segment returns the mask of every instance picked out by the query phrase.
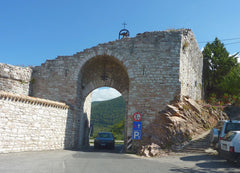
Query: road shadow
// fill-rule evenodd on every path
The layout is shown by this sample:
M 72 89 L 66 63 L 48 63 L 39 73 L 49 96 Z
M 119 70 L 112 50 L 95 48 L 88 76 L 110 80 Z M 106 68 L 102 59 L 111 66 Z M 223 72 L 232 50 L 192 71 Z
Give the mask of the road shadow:
M 223 171 L 217 169 L 217 170 L 205 168 L 195 169 L 197 168 L 174 168 L 169 170 L 172 172 L 181 173 L 236 173 L 240 171 L 235 171 L 230 169 L 226 169 L 222 170 Z
M 227 162 L 227 161 L 223 159 L 218 156 L 212 155 L 203 154 L 199 154 L 197 155 L 185 156 L 180 158 L 180 160 L 187 162 L 196 162 L 195 167 L 191 168 L 186 168 L 188 167 L 182 168 L 172 168 L 171 170 L 172 172 L 185 173 L 224 173 L 226 172 L 231 173 L 235 173 L 240 171 L 240 169 L 236 164 Z M 236 169 L 237 167 L 237 171 Z
M 102 148 L 95 149 L 94 146 L 85 147 L 77 150 L 73 150 L 75 151 L 88 152 L 94 152 L 109 153 L 120 153 L 118 154 L 124 153 L 124 145 L 119 144 L 115 144 L 115 148 L 114 149 L 110 149 L 105 147 L 100 147 Z
M 203 161 L 208 161 L 217 160 L 221 161 L 222 159 L 220 157 L 212 155 L 212 156 L 205 154 L 196 154 L 198 155 L 194 155 L 182 157 L 180 159 L 183 161 L 190 161 L 194 162 Z
M 127 154 L 123 152 L 122 151 L 124 145 L 115 145 L 115 149 L 102 148 L 96 149 L 92 146 L 89 147 L 84 149 L 78 150 L 74 150 L 79 152 L 73 154 L 73 157 L 76 158 L 80 158 L 97 159 L 101 158 L 108 159 L 137 159 L 132 155 Z

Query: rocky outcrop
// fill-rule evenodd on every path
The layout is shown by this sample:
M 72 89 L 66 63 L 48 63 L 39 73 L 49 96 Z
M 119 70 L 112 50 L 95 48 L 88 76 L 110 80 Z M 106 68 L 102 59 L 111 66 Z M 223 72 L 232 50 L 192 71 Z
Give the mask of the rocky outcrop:
M 139 153 L 141 155 L 143 155 L 147 157 L 153 157 L 157 156 L 161 154 L 161 155 L 165 153 L 166 152 L 162 151 L 160 146 L 156 144 L 152 143 L 152 144 L 144 146 L 143 145 Z
M 179 150 L 192 139 L 216 125 L 217 121 L 221 119 L 228 119 L 226 114 L 219 108 L 208 106 L 204 106 L 204 103 L 197 102 L 193 100 L 188 97 L 183 97 L 182 100 L 166 106 L 166 109 L 160 112 L 152 122 L 148 126 L 143 129 L 144 133 L 142 136 L 142 145 L 138 152 L 140 155 L 149 156 L 156 156 L 160 154 L 165 150 Z

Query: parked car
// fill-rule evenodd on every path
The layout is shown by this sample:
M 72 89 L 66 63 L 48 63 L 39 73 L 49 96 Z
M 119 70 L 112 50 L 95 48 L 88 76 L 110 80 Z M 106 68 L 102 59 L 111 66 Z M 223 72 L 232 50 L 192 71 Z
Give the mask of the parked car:
M 107 147 L 113 149 L 115 148 L 115 140 L 113 134 L 110 132 L 100 132 L 94 140 L 94 148 Z
M 217 124 L 215 128 L 212 129 L 210 136 L 210 143 L 213 148 L 219 150 L 220 148 L 220 144 L 219 140 L 220 142 L 226 134 L 230 131 L 235 131 L 240 130 L 240 121 L 234 120 L 220 120 Z
M 237 162 L 238 166 L 240 166 L 240 131 L 231 131 L 227 133 L 220 142 L 220 148 L 219 152 L 220 156 L 224 158 L 229 161 L 236 162 Z

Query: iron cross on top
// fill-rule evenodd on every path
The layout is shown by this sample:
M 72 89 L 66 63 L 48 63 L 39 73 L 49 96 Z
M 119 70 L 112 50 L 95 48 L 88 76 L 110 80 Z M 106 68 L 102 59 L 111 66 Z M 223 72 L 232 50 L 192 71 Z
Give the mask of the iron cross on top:
M 124 30 L 126 25 L 127 25 L 125 21 L 122 25 L 124 26 Z

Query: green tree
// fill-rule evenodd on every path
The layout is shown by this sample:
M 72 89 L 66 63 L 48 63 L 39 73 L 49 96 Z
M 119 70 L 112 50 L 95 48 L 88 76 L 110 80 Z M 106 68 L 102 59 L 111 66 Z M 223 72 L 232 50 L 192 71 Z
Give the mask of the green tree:
M 232 68 L 230 72 L 226 75 L 224 76 L 219 85 L 220 89 L 226 93 L 227 93 L 233 96 L 234 95 L 240 95 L 240 70 L 239 66 L 237 67 Z
M 203 71 L 204 87 L 205 95 L 208 99 L 209 98 L 211 94 L 215 93 L 217 97 L 221 97 L 224 93 L 229 91 L 229 89 L 226 82 L 233 82 L 228 80 L 232 79 L 231 75 L 232 76 L 233 76 L 237 74 L 239 66 L 237 60 L 237 54 L 230 56 L 223 43 L 217 38 L 215 38 L 215 40 L 211 43 L 207 43 L 202 53 L 203 53 L 204 61 Z
M 112 131 L 116 139 L 121 140 L 125 139 L 124 138 L 124 125 L 125 123 L 124 118 L 123 120 L 112 126 Z

